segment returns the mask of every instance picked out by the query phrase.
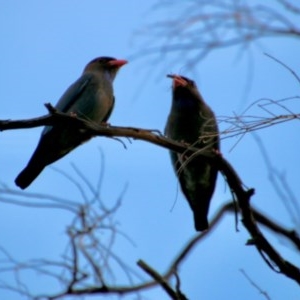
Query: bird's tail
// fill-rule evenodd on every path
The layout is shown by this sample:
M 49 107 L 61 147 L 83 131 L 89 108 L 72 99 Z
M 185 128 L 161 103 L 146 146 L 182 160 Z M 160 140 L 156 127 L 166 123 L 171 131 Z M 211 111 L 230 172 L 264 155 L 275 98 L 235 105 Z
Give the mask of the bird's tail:
M 17 177 L 15 180 L 16 185 L 23 189 L 27 188 L 36 178 L 42 171 L 43 170 L 45 166 L 41 164 L 31 164 L 29 163 L 25 168 Z
M 208 221 L 207 217 L 208 213 L 208 209 L 205 207 L 201 207 L 195 207 L 193 208 L 194 224 L 196 231 L 203 231 L 207 229 L 208 229 Z
M 195 214 L 194 212 L 194 221 L 195 229 L 198 231 L 203 231 L 207 229 L 208 229 L 208 221 L 206 216 L 202 216 L 198 214 Z

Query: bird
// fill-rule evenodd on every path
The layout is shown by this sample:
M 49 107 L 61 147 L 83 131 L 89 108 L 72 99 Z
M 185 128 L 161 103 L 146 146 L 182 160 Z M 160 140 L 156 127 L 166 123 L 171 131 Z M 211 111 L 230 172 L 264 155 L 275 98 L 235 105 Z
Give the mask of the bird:
M 184 143 L 202 150 L 216 152 L 220 150 L 219 134 L 217 121 L 213 111 L 205 102 L 199 91 L 194 81 L 186 77 L 175 74 L 170 74 L 166 76 L 172 79 L 172 103 L 165 129 L 165 136 L 175 141 Z M 194 220 L 194 224 L 196 231 L 202 231 L 208 229 L 208 222 L 207 218 L 210 202 L 215 188 L 218 171 L 216 164 L 207 160 L 200 156 L 195 156 L 191 157 L 184 153 L 177 153 L 170 150 L 171 161 L 176 174 L 179 180 L 181 189 L 193 213 Z
M 119 69 L 129 61 L 105 56 L 93 59 L 86 65 L 81 76 L 66 90 L 59 100 L 55 107 L 57 111 L 69 114 L 92 122 L 96 124 L 101 124 L 106 123 L 113 110 L 115 101 L 113 91 L 113 82 Z M 92 138 L 92 135 L 83 129 L 75 128 L 70 124 L 59 124 L 51 126 L 45 126 L 37 146 L 27 165 L 15 180 L 16 185 L 23 189 L 27 188 L 43 170 L 48 165 L 60 159 L 78 146 Z

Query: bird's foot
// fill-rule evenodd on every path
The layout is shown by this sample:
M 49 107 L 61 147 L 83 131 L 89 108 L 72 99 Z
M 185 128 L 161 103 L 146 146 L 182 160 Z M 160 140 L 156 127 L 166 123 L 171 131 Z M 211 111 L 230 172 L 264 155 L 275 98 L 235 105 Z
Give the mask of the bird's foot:
M 71 111 L 69 114 L 70 116 L 76 118 L 77 117 L 77 113 Z
M 111 124 L 107 122 L 101 122 L 100 125 L 106 127 L 110 127 Z
M 222 154 L 219 149 L 212 149 L 212 151 L 215 155 L 223 157 L 222 156 Z

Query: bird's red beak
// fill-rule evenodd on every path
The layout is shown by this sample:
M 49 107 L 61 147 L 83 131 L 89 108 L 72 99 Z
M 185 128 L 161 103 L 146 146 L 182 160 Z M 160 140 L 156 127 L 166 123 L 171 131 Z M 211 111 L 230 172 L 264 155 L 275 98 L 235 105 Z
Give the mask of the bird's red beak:
M 114 59 L 116 60 L 112 60 L 107 63 L 110 65 L 110 66 L 119 68 L 128 63 L 128 61 L 126 60 L 118 59 Z
M 180 75 L 172 74 L 168 74 L 167 76 L 168 78 L 172 78 L 173 80 L 173 87 L 176 87 L 174 88 L 181 86 L 183 87 L 187 85 L 187 84 L 186 80 L 181 77 Z

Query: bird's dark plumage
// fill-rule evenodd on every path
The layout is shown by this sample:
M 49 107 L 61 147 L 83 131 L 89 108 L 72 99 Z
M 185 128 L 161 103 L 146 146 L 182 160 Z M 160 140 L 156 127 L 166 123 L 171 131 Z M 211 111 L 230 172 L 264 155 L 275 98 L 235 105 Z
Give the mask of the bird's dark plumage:
M 55 107 L 59 111 L 72 114 L 98 124 L 107 121 L 112 111 L 114 104 L 113 88 L 112 84 L 119 68 L 128 62 L 125 60 L 119 60 L 109 57 L 99 57 L 87 64 L 81 77 L 70 86 L 62 96 Z M 59 159 L 84 142 L 90 139 L 92 136 L 86 132 L 73 127 L 68 125 L 46 126 L 43 131 L 37 147 L 25 169 L 19 174 L 15 181 L 16 185 L 23 189 L 29 186 L 45 167 Z
M 165 130 L 166 136 L 176 141 L 183 142 L 196 147 L 210 151 L 219 150 L 219 139 L 217 122 L 214 113 L 204 101 L 193 81 L 185 77 L 177 75 L 167 75 L 173 80 L 172 91 L 172 104 Z M 173 166 L 178 177 L 183 192 L 193 212 L 195 228 L 198 232 L 208 228 L 208 224 L 207 217 L 211 198 L 214 191 L 218 171 L 215 165 L 198 156 L 191 158 L 186 155 L 170 151 Z

